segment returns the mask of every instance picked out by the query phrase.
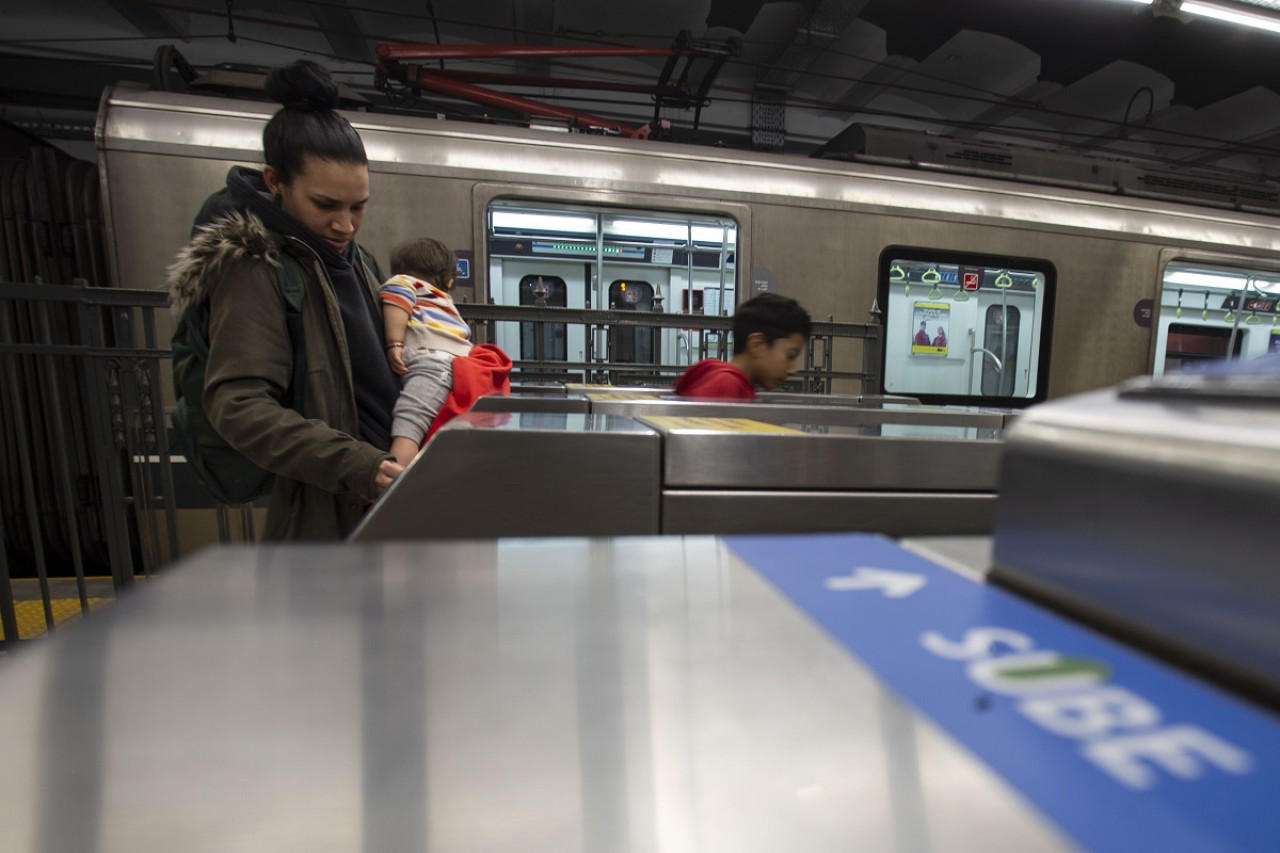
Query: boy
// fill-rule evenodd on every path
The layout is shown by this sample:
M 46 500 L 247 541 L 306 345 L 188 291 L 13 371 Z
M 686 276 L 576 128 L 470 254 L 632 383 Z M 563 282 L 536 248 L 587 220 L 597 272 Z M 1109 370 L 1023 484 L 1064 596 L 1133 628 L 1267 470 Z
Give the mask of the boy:
M 752 400 L 756 395 L 753 386 L 757 384 L 768 390 L 776 388 L 796 372 L 796 361 L 803 350 L 811 330 L 811 317 L 794 299 L 767 292 L 738 305 L 733 318 L 733 355 L 729 362 L 708 358 L 691 365 L 679 378 L 675 387 L 675 394 L 685 397 Z
M 398 245 L 391 255 L 391 267 L 394 274 L 380 289 L 387 357 L 393 371 L 403 377 L 403 386 L 393 411 L 391 452 L 401 465 L 409 465 L 454 386 L 453 357 L 468 355 L 472 348 L 470 329 L 460 316 L 448 292 L 453 287 L 456 258 L 454 252 L 435 239 L 421 238 Z

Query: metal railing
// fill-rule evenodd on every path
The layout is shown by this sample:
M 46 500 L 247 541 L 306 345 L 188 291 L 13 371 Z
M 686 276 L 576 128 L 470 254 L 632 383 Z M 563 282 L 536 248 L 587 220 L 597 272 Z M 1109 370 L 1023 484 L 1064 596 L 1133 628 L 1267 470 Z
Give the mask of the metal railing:
M 0 284 L 0 420 L 5 438 L 0 453 L 0 622 L 7 644 L 18 639 L 12 582 L 16 577 L 31 578 L 39 587 L 47 630 L 55 624 L 49 578 L 74 577 L 81 613 L 89 610 L 88 576 L 108 576 L 117 590 L 176 555 L 177 537 L 172 514 L 144 515 L 163 509 L 172 484 L 166 479 L 157 480 L 146 461 L 167 458 L 161 376 L 170 354 L 157 340 L 156 310 L 168 310 L 163 292 L 37 284 Z
M 91 609 L 91 587 L 120 590 L 185 553 L 210 542 L 255 541 L 254 517 L 266 504 L 231 507 L 215 504 L 201 489 L 170 440 L 168 414 L 172 404 L 166 292 L 36 283 L 0 285 L 0 517 L 0 648 L 21 639 L 15 612 L 15 589 L 22 588 L 25 606 L 33 606 L 32 588 L 37 589 L 47 631 L 56 624 L 54 605 L 76 600 L 82 614 Z M 726 347 L 732 318 L 465 304 L 459 310 L 474 327 L 477 340 L 494 340 L 495 323 L 530 323 L 545 347 L 551 325 L 581 325 L 593 346 L 582 363 L 540 358 L 516 360 L 512 382 L 553 373 L 580 372 L 585 381 L 610 384 L 670 384 L 685 366 L 677 361 L 643 364 L 607 359 L 611 337 L 626 329 L 651 328 L 717 335 L 720 347 Z M 878 380 L 879 326 L 818 322 L 807 350 L 800 384 L 807 393 L 829 393 L 834 379 L 856 379 L 871 391 Z M 863 340 L 863 372 L 834 372 L 832 348 L 837 337 Z M 706 353 L 692 348 L 684 352 L 686 362 Z
M 461 316 L 473 327 L 477 340 L 495 341 L 497 323 L 530 324 L 533 358 L 514 359 L 513 383 L 526 373 L 536 378 L 566 376 L 576 381 L 603 384 L 632 384 L 670 386 L 688 364 L 713 354 L 726 358 L 731 344 L 732 317 L 718 316 L 463 303 L 458 305 Z M 862 324 L 814 321 L 794 390 L 806 393 L 831 393 L 833 380 L 851 380 L 859 383 L 862 393 L 878 393 L 880 348 L 880 328 L 873 313 L 872 322 Z M 675 330 L 678 335 L 696 336 L 697 344 L 689 343 L 683 361 L 678 350 L 667 359 L 660 346 L 654 345 L 651 362 L 611 360 L 620 336 L 638 329 L 660 330 Z M 550 358 L 548 327 L 579 325 L 584 329 L 583 361 Z M 862 370 L 855 372 L 834 370 L 834 341 L 840 338 L 862 340 Z

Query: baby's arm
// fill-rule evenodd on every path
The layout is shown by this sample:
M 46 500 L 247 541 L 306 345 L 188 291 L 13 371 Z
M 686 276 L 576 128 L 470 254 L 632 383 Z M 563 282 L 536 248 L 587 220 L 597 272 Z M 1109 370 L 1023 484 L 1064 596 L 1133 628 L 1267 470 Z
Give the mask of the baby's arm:
M 407 368 L 403 362 L 403 349 L 409 314 L 400 306 L 384 301 L 382 307 L 387 358 L 392 369 L 398 376 L 407 373 Z

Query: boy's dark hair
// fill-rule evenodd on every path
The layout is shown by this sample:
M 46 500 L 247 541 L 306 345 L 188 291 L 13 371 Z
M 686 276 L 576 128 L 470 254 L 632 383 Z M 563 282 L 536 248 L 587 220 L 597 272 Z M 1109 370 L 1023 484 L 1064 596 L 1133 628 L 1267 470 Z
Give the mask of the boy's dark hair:
M 433 238 L 418 238 L 399 244 L 391 253 L 391 273 L 410 275 L 430 283 L 443 290 L 449 290 L 457 265 L 456 254 L 441 242 Z
M 773 293 L 763 293 L 737 306 L 733 319 L 733 355 L 745 352 L 748 338 L 752 333 L 761 332 L 769 344 L 778 339 L 800 334 L 807 339 L 811 332 L 811 319 L 809 314 L 796 300 Z
M 368 165 L 367 155 L 360 137 L 347 120 L 335 111 L 340 101 L 337 87 L 326 70 L 311 60 L 298 60 L 288 65 L 271 71 L 265 83 L 266 95 L 283 105 L 268 122 L 263 132 L 264 160 L 287 186 L 304 170 L 306 156 L 341 164 Z

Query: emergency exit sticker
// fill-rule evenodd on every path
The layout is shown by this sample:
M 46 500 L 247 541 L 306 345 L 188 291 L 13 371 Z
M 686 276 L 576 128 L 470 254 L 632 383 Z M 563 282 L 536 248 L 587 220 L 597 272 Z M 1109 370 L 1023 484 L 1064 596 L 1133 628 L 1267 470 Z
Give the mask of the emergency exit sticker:
M 1089 850 L 1138 851 L 1275 850 L 1280 842 L 1280 719 L 1204 683 L 1000 589 L 961 576 L 903 548 L 887 538 L 862 533 L 813 536 L 736 536 L 723 539 L 728 547 L 775 586 L 884 683 L 964 745 Z
M 659 428 L 669 430 L 693 430 L 717 432 L 758 433 L 791 433 L 804 434 L 801 430 L 744 418 L 695 417 L 662 416 L 644 416 L 641 420 Z

